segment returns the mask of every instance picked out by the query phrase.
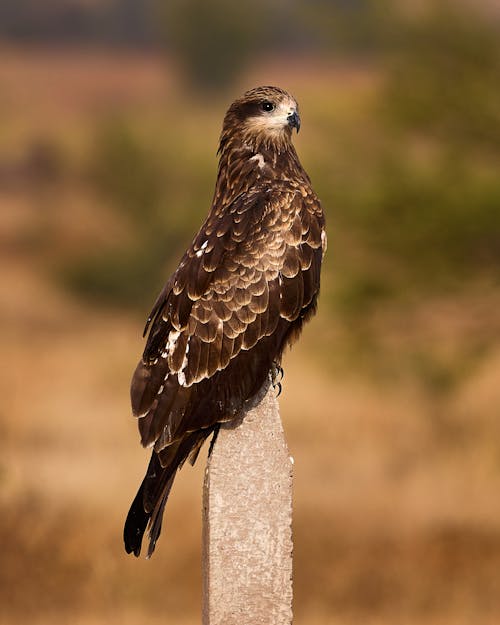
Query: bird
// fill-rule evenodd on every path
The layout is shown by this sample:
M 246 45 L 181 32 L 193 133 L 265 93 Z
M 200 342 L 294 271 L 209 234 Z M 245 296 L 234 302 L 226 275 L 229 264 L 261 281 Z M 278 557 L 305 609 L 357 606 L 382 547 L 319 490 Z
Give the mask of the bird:
M 204 442 L 212 435 L 212 444 L 222 423 L 236 423 L 243 410 L 280 371 L 283 351 L 297 339 L 305 322 L 316 312 L 322 260 L 326 249 L 325 217 L 321 204 L 299 159 L 292 141 L 293 130 L 299 131 L 301 123 L 297 101 L 286 91 L 275 86 L 260 86 L 247 91 L 230 105 L 225 115 L 218 149 L 219 163 L 212 204 L 207 217 L 157 298 L 147 321 L 143 336 L 147 336 L 144 352 L 133 375 L 131 386 L 132 413 L 137 418 L 142 446 L 153 449 L 147 471 L 128 513 L 123 534 L 126 552 L 139 557 L 145 532 L 149 541 L 147 557 L 152 555 L 161 531 L 164 509 L 176 474 L 187 459 L 193 465 Z

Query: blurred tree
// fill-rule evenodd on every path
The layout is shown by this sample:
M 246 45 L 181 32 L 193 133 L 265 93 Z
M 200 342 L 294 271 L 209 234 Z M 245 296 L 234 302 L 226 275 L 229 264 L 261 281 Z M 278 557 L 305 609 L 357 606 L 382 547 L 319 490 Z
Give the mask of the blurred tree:
M 295 7 L 296 15 L 296 23 L 307 38 L 312 49 L 321 49 L 345 55 L 370 55 L 373 61 L 373 55 L 385 49 L 393 39 L 394 28 L 399 19 L 392 0 L 315 0 L 308 2 L 298 2 Z
M 174 0 L 167 2 L 162 1 L 160 7 L 163 17 L 167 46 L 177 57 L 192 86 L 206 90 L 214 90 L 229 85 L 258 50 L 267 44 L 274 20 L 275 8 L 261 0 L 254 0 L 251 4 L 239 3 L 229 0 L 214 0 L 209 3 L 202 0 Z
M 96 137 L 91 172 L 93 180 L 100 191 L 108 197 L 115 206 L 133 222 L 134 227 L 153 237 L 158 231 L 160 218 L 158 213 L 165 186 L 166 167 L 162 165 L 158 156 L 154 152 L 125 121 L 115 119 L 99 127 Z
M 359 219 L 355 227 L 377 255 L 383 255 L 396 270 L 386 279 L 399 281 L 400 291 L 440 288 L 446 284 L 455 288 L 482 275 L 498 280 L 500 256 L 500 182 L 498 176 L 500 161 L 500 91 L 498 87 L 500 72 L 500 42 L 497 25 L 486 23 L 476 14 L 458 11 L 440 3 L 438 9 L 417 20 L 401 22 L 391 55 L 378 106 L 381 134 L 376 143 L 375 162 L 371 165 L 369 189 L 362 190 L 360 196 L 351 199 L 355 206 L 351 214 Z
M 169 229 L 164 222 L 169 213 L 162 210 L 165 192 L 168 185 L 168 169 L 162 162 L 160 157 L 126 121 L 112 120 L 98 128 L 92 158 L 90 178 L 96 188 L 134 231 L 133 243 L 111 240 L 105 249 L 93 249 L 74 259 L 65 262 L 59 273 L 61 280 L 70 290 L 88 298 L 107 304 L 144 307 L 144 299 L 151 296 L 161 285 L 166 258 L 176 250 L 176 238 L 177 232 L 172 225 Z
M 396 48 L 385 96 L 385 101 L 389 118 L 402 126 L 439 137 L 453 143 L 472 143 L 490 147 L 500 154 L 500 42 L 497 24 L 487 22 L 476 14 L 456 10 L 444 5 L 421 20 L 410 22 L 399 29 L 399 41 Z

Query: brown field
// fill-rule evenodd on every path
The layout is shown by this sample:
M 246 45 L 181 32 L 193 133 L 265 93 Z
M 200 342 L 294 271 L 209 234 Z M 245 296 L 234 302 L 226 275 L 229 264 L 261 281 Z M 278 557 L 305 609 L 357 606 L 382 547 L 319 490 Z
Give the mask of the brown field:
M 94 119 L 117 110 L 158 118 L 165 100 L 178 98 L 175 76 L 158 59 L 128 55 L 7 49 L 0 56 L 1 159 L 5 185 L 0 184 L 0 330 L 2 353 L 0 428 L 3 443 L 0 464 L 0 532 L 2 551 L 0 570 L 0 625 L 175 623 L 189 625 L 200 622 L 200 575 L 201 488 L 204 459 L 179 474 L 169 503 L 163 535 L 152 561 L 127 557 L 121 547 L 122 522 L 147 461 L 129 412 L 128 383 L 141 349 L 142 318 L 130 312 L 93 307 L 59 289 L 49 275 L 55 259 L 101 240 L 104 232 L 120 235 L 120 226 L 79 179 L 73 179 L 50 191 L 10 174 L 6 162 L 17 167 L 34 137 L 56 137 L 78 161 Z M 339 326 L 321 310 L 297 347 L 286 358 L 284 388 L 280 403 L 289 446 L 294 457 L 295 616 L 297 625 L 494 625 L 500 618 L 500 294 L 478 284 L 467 293 L 404 304 L 372 318 L 373 327 L 383 338 L 384 358 L 395 361 L 408 344 L 431 350 L 447 365 L 460 357 L 460 346 L 475 336 L 489 346 L 447 393 L 439 393 L 409 374 L 377 376 L 363 364 L 363 350 L 357 354 Z M 326 78 L 347 99 L 371 89 L 377 81 L 370 73 L 325 65 L 306 77 L 307 67 L 287 71 L 278 61 L 272 67 L 254 68 L 247 82 L 281 82 L 297 94 L 315 88 Z M 32 233 L 47 221 L 56 235 L 48 245 L 38 245 Z M 206 148 L 213 154 L 217 131 L 210 129 Z

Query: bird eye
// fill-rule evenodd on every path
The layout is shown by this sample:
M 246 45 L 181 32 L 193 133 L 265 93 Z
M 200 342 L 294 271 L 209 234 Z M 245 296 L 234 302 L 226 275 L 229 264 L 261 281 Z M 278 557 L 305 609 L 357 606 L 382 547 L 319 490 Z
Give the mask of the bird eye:
M 275 106 L 272 102 L 266 101 L 264 101 L 261 105 L 262 110 L 268 112 L 273 111 L 275 107 Z

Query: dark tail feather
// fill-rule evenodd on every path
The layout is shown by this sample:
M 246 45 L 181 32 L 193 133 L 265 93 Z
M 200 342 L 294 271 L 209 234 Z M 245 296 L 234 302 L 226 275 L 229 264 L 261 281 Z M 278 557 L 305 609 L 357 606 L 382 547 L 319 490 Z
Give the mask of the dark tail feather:
M 148 535 L 149 539 L 149 543 L 147 556 L 148 560 L 153 554 L 157 540 L 161 532 L 164 509 L 174 481 L 175 472 L 166 483 L 163 494 L 159 499 L 152 513 L 151 514 L 150 527 Z
M 123 537 L 125 545 L 125 549 L 128 554 L 133 552 L 136 557 L 140 555 L 142 539 L 151 515 L 144 511 L 143 503 L 144 481 L 143 481 L 129 510 L 125 524 Z
M 133 553 L 136 557 L 140 555 L 143 537 L 149 524 L 149 533 L 150 542 L 148 552 L 148 557 L 153 553 L 155 545 L 161 530 L 161 523 L 164 508 L 173 483 L 177 467 L 176 465 L 162 468 L 157 454 L 153 452 L 145 477 L 131 505 L 125 524 L 123 534 L 126 553 Z M 147 504 L 151 497 L 151 491 L 157 491 L 157 495 L 153 505 Z
M 211 427 L 191 433 L 183 440 L 173 444 L 158 454 L 153 451 L 145 477 L 133 501 L 126 520 L 123 534 L 126 553 L 133 553 L 137 558 L 140 554 L 144 533 L 148 530 L 149 544 L 147 558 L 151 556 L 154 551 L 156 543 L 161 531 L 163 514 L 173 483 L 177 471 L 189 456 L 193 453 L 192 461 L 194 462 L 203 442 L 214 430 L 218 430 L 218 426 Z M 165 466 L 160 462 L 160 455 L 163 462 Z

